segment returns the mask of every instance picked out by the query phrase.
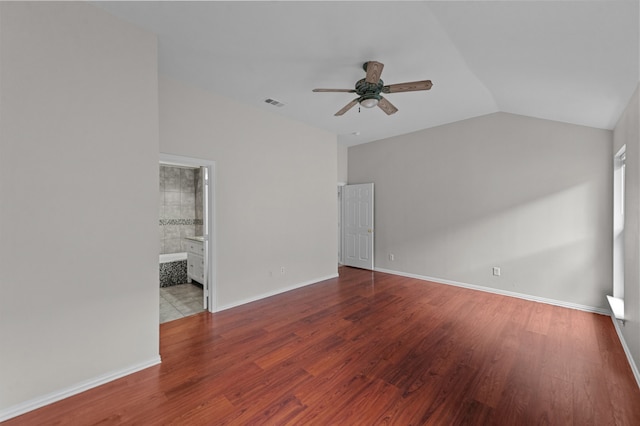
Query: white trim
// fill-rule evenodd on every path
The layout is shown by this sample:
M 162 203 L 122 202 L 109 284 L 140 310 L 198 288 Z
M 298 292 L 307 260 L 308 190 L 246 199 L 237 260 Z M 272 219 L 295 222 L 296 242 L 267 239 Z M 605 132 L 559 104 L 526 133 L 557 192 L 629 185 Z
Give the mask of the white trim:
M 315 284 L 320 282 L 338 277 L 338 273 L 323 277 L 322 277 L 307 281 L 296 284 L 292 286 L 266 293 L 260 295 L 217 307 L 217 312 L 229 309 L 266 298 L 293 290 L 310 285 Z
M 161 363 L 161 359 L 159 355 L 147 361 L 136 364 L 126 368 L 108 373 L 76 384 L 66 388 L 35 398 L 0 411 L 0 422 L 2 422 L 42 407 L 64 399 L 115 380 Z
M 600 314 L 609 316 L 610 312 L 606 309 L 551 299 L 514 292 L 476 285 L 438 278 L 431 277 L 380 268 L 375 268 L 376 271 L 396 275 L 444 284 L 491 293 L 542 303 L 573 309 Z
M 612 313 L 611 316 L 615 329 L 620 341 L 628 361 L 637 383 L 640 388 L 640 372 L 637 365 L 636 365 L 631 352 L 627 345 L 621 330 L 620 327 L 620 321 L 622 320 L 617 320 Z
M 624 315 L 625 310 L 624 309 L 624 300 L 622 299 L 607 295 L 606 297 L 608 301 L 613 315 L 615 319 L 620 320 L 624 323 L 625 318 Z
M 215 189 L 217 182 L 216 169 L 214 161 L 191 157 L 182 156 L 164 153 L 159 153 L 159 160 L 160 164 L 173 165 L 181 166 L 182 165 L 198 167 L 207 167 L 209 180 L 208 209 L 209 236 L 208 245 L 208 270 L 209 304 L 208 308 L 209 312 L 218 312 L 216 293 L 217 295 L 217 228 L 215 208 L 216 207 L 215 194 Z
M 339 217 L 338 232 L 338 264 L 343 266 L 344 262 L 344 250 L 343 235 L 344 219 L 343 196 L 343 190 L 344 184 L 338 183 L 337 191 L 338 199 L 338 211 L 337 213 Z

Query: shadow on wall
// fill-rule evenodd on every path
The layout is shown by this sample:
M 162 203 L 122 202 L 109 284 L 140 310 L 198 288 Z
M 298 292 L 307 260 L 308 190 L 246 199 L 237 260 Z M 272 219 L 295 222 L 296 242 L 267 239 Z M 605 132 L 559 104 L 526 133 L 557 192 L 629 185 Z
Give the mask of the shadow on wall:
M 610 276 L 611 268 L 601 268 L 602 263 L 610 264 L 611 246 L 603 243 L 611 234 L 611 229 L 595 228 L 594 223 L 606 222 L 599 201 L 602 196 L 602 184 L 592 181 L 568 188 L 531 201 L 495 212 L 485 212 L 482 217 L 464 218 L 468 212 L 460 212 L 456 222 L 449 216 L 444 227 L 434 228 L 433 222 L 415 217 L 405 219 L 417 225 L 410 229 L 394 228 L 393 234 L 389 234 L 387 251 L 396 253 L 396 263 L 387 262 L 386 253 L 379 253 L 379 257 L 392 269 L 537 296 L 568 301 L 588 306 L 604 307 L 604 297 L 610 290 L 611 280 Z M 598 287 L 600 292 L 584 294 L 580 289 Z M 492 269 L 495 265 L 501 268 L 501 276 L 492 276 Z M 430 218 L 430 213 L 428 208 L 420 213 L 423 218 Z M 422 265 L 421 270 L 408 271 L 413 265 Z M 389 223 L 391 219 L 378 216 L 377 220 Z M 433 209 L 441 208 L 434 203 Z M 413 213 L 405 211 L 405 216 Z

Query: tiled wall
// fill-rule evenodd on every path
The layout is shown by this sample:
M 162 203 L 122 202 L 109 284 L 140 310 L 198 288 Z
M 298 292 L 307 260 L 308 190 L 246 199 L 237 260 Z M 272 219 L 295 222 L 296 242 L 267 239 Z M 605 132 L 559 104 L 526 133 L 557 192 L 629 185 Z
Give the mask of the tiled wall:
M 196 179 L 199 179 L 200 172 L 198 169 L 161 165 L 160 170 L 160 254 L 184 252 L 182 241 L 184 237 L 196 235 L 196 227 L 198 224 L 201 232 L 202 225 L 202 213 L 197 219 L 196 212 Z

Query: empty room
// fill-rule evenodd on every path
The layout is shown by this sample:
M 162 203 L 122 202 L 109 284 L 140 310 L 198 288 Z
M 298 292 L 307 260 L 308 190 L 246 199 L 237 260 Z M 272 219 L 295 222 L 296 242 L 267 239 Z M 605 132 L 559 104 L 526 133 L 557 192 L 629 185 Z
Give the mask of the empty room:
M 639 1 L 197 1 L 99 2 L 0 1 L 0 423 L 9 425 L 174 424 L 409 425 L 640 424 L 640 24 Z

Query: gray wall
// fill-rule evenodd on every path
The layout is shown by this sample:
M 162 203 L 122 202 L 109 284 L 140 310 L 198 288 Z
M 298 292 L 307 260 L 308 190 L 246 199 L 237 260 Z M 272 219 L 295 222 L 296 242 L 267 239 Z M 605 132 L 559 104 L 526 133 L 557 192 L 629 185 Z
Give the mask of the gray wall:
M 606 305 L 605 295 L 611 292 L 612 168 L 612 132 L 503 113 L 497 113 L 350 148 L 348 165 L 349 183 L 375 182 L 375 266 L 379 268 L 524 294 L 580 306 L 604 309 Z M 501 277 L 491 275 L 494 265 L 501 268 Z M 389 261 L 389 253 L 395 254 L 395 261 Z
M 626 145 L 625 212 L 624 251 L 624 271 L 625 315 L 626 321 L 621 330 L 626 344 L 634 359 L 636 366 L 640 366 L 640 228 L 640 135 L 639 126 L 640 114 L 638 88 L 633 96 L 614 130 L 614 138 L 613 149 L 609 156 L 612 162 L 613 157 L 623 145 Z
M 166 79 L 158 82 L 156 38 L 86 3 L 23 3 L 0 3 L 1 95 L 0 220 L 0 291 L 0 418 L 75 390 L 158 362 L 159 313 L 158 286 L 158 152 L 215 160 L 217 259 L 217 308 L 225 308 L 337 275 L 336 209 L 337 143 L 335 135 Z
M 83 2 L 0 2 L 0 200 L 0 417 L 68 389 L 158 362 L 158 213 L 157 190 L 158 186 L 157 45 L 155 37 Z
M 336 186 L 337 166 L 336 135 L 234 101 L 160 76 L 160 150 L 164 153 L 215 161 L 215 215 L 217 264 L 216 268 L 217 288 L 215 305 L 218 310 L 337 275 L 337 205 Z
M 338 172 L 337 177 L 337 183 L 347 183 L 348 179 L 348 147 L 340 144 L 338 144 L 337 149 L 337 168 Z

